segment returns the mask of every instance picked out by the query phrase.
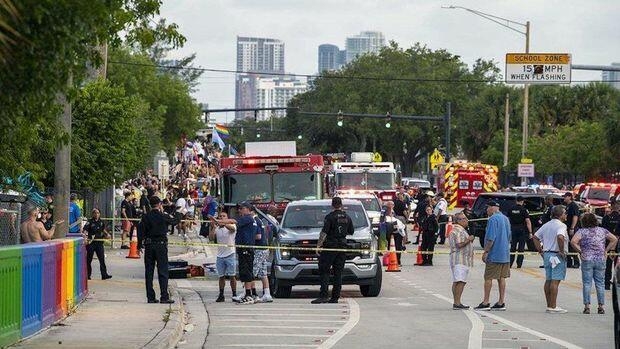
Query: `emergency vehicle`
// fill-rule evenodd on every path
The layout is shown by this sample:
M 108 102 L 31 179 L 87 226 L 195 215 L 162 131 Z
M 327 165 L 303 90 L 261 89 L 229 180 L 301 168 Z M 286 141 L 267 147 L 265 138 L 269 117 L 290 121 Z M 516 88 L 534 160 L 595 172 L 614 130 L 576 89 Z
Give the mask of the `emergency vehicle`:
M 439 190 L 444 192 L 444 196 L 448 203 L 448 208 L 453 208 L 460 204 L 460 200 L 466 200 L 472 205 L 480 193 L 497 191 L 498 185 L 498 170 L 497 166 L 479 163 L 475 163 L 463 161 L 456 161 L 458 162 L 440 164 L 438 170 L 438 174 L 436 178 L 436 186 Z
M 328 191 L 332 197 L 338 192 L 349 191 L 349 190 L 373 192 L 381 201 L 391 200 L 395 199 L 396 193 L 397 173 L 393 163 L 389 162 L 372 162 L 372 157 L 373 153 L 351 153 L 352 162 L 335 162 L 331 164 L 331 170 L 328 177 L 330 181 Z M 365 156 L 367 154 L 371 155 Z
M 250 202 L 261 210 L 267 212 L 270 206 L 276 206 L 279 219 L 288 203 L 295 200 L 309 200 L 322 199 L 324 191 L 324 167 L 322 155 L 274 155 L 272 156 L 253 156 L 221 158 L 220 163 L 220 180 L 222 201 L 225 206 L 232 207 L 236 206 L 239 202 L 246 201 Z
M 577 195 L 576 200 L 583 202 L 587 205 L 585 208 L 600 216 L 604 216 L 605 210 L 609 205 L 611 198 L 620 195 L 620 183 L 591 182 L 578 185 L 574 188 Z

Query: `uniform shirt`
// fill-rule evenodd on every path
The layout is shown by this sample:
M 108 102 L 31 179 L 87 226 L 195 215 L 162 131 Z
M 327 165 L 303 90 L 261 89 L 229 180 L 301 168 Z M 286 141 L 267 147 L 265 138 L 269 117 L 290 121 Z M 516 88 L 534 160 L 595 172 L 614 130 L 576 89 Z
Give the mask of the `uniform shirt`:
M 236 226 L 232 225 L 235 229 L 232 231 L 225 227 L 219 227 L 215 228 L 215 233 L 218 245 L 219 244 L 233 245 L 233 247 L 225 246 L 218 246 L 217 257 L 222 258 L 227 257 L 235 253 L 235 247 L 234 247 L 236 236 Z
M 322 247 L 331 248 L 338 248 L 347 247 L 346 240 L 346 236 L 355 234 L 351 218 L 342 210 L 337 209 L 326 215 L 321 233 L 321 235 L 325 234 L 326 238 Z
M 144 215 L 140 223 L 143 229 L 138 229 L 139 234 L 139 246 L 142 246 L 142 241 L 146 239 L 155 242 L 167 242 L 168 225 L 178 225 L 179 220 L 167 214 L 155 209 Z
M 240 245 L 253 246 L 255 242 L 255 238 L 257 226 L 256 222 L 252 216 L 253 215 L 243 215 L 236 219 L 237 223 L 237 232 L 235 240 L 236 245 Z
M 579 208 L 577 204 L 573 201 L 571 203 L 567 205 L 566 210 L 567 217 L 566 224 L 569 229 L 571 228 L 572 221 L 574 216 L 580 217 L 579 216 Z M 577 219 L 577 222 L 575 226 L 575 230 L 579 225 L 579 219 Z
M 441 198 L 437 203 L 435 207 L 433 212 L 435 215 L 435 216 L 439 217 L 447 214 L 447 201 L 443 198 Z
M 489 219 L 486 229 L 485 240 L 493 241 L 493 245 L 488 254 L 487 261 L 493 263 L 509 263 L 510 259 L 510 247 L 511 233 L 510 224 L 508 218 L 500 212 L 495 212 Z
M 450 248 L 450 264 L 453 268 L 456 265 L 464 265 L 469 267 L 473 267 L 473 253 L 474 249 L 472 243 L 469 243 L 463 247 L 459 248 L 457 244 L 467 241 L 469 237 L 469 235 L 466 230 L 461 226 L 456 223 L 453 227 L 452 233 L 449 235 L 448 240 Z
M 603 217 L 601 227 L 605 228 L 606 229 L 613 234 L 617 236 L 620 235 L 620 212 L 616 211 L 612 211 L 610 214 L 606 215 Z
M 92 219 L 88 221 L 88 222 L 83 229 L 83 230 L 87 232 L 88 236 L 88 239 L 103 239 L 105 236 L 104 232 L 105 230 L 105 226 L 104 222 L 100 219 L 96 220 Z
M 606 245 L 606 236 L 610 232 L 601 227 L 595 227 L 591 228 L 581 228 L 574 234 L 582 237 L 579 243 L 582 252 L 580 256 L 583 261 L 589 261 L 604 262 L 606 257 L 605 251 Z
M 526 226 L 525 221 L 530 218 L 529 212 L 523 205 L 515 204 L 510 210 L 508 215 L 513 232 L 520 232 L 526 230 Z
M 407 208 L 406 202 L 398 199 L 397 199 L 395 200 L 394 201 L 394 205 L 393 210 L 396 216 L 405 216 L 405 212 L 404 212 Z
M 437 233 L 439 229 L 437 218 L 434 214 L 429 215 L 431 216 L 425 216 L 420 223 L 420 227 L 421 231 L 424 235 L 422 236 L 428 236 L 426 237 L 433 235 Z
M 561 235 L 564 236 L 564 253 L 568 252 L 568 247 L 569 241 L 567 231 L 567 226 L 562 222 L 558 219 L 553 219 L 539 228 L 535 235 L 538 239 L 542 241 L 543 247 L 543 251 L 559 252 L 559 248 L 557 240 L 557 236 Z

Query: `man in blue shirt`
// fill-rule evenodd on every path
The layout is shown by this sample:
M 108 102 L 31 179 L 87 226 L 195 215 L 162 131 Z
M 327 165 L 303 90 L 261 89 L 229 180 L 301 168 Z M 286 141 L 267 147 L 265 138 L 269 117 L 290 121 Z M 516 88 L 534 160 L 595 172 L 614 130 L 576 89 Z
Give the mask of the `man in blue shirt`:
M 486 229 L 484 248 L 484 252 L 481 260 L 486 264 L 484 278 L 484 300 L 474 309 L 481 310 L 506 310 L 504 298 L 506 285 L 506 280 L 510 275 L 510 244 L 511 232 L 509 219 L 500 212 L 500 204 L 494 201 L 487 202 L 487 214 L 489 218 Z M 499 298 L 498 302 L 491 306 L 489 300 L 493 280 L 497 280 L 499 289 Z
M 81 211 L 79 207 L 76 202 L 77 198 L 77 194 L 74 193 L 70 194 L 69 217 L 69 233 L 74 234 L 81 234 L 82 228 L 81 215 Z

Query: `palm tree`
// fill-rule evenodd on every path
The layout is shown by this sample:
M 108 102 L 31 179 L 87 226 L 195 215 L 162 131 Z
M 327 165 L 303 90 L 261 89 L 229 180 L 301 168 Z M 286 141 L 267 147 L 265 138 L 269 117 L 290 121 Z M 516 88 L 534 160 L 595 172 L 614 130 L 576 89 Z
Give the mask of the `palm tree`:
M 10 54 L 11 47 L 16 44 L 16 40 L 20 37 L 19 33 L 13 27 L 14 22 L 18 19 L 19 13 L 11 0 L 0 0 L 0 63 L 5 63 Z

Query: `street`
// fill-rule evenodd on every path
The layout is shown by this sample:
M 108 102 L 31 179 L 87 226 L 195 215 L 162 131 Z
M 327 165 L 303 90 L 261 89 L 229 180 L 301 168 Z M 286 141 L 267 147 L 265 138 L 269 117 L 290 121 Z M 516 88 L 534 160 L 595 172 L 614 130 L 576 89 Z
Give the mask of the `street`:
M 178 348 L 202 348 L 240 347 L 274 348 L 278 347 L 321 348 L 376 348 L 388 346 L 394 348 L 608 348 L 613 347 L 611 293 L 606 294 L 606 315 L 582 315 L 581 270 L 569 269 L 566 281 L 560 285 L 558 304 L 567 309 L 568 314 L 546 314 L 542 289 L 544 275 L 537 256 L 528 256 L 522 269 L 512 269 L 506 296 L 507 311 L 498 312 L 452 311 L 451 281 L 446 253 L 434 256 L 434 266 L 426 267 L 413 266 L 415 255 L 408 254 L 403 257 L 402 273 L 384 273 L 382 293 L 376 298 L 363 298 L 356 286 L 343 286 L 343 297 L 338 305 L 311 305 L 310 300 L 318 296 L 318 286 L 294 286 L 291 299 L 276 299 L 271 304 L 237 305 L 230 301 L 230 289 L 226 286 L 226 303 L 214 303 L 218 293 L 216 276 L 209 276 L 205 279 L 176 280 L 177 284 L 191 314 L 189 322 L 195 321 L 197 327 L 179 342 Z M 473 307 L 482 300 L 482 279 L 484 267 L 478 255 L 463 296 L 463 302 Z M 495 284 L 491 298 L 492 303 L 497 300 L 497 287 Z M 438 247 L 438 251 L 445 251 L 445 247 Z M 410 250 L 416 246 L 408 245 Z

